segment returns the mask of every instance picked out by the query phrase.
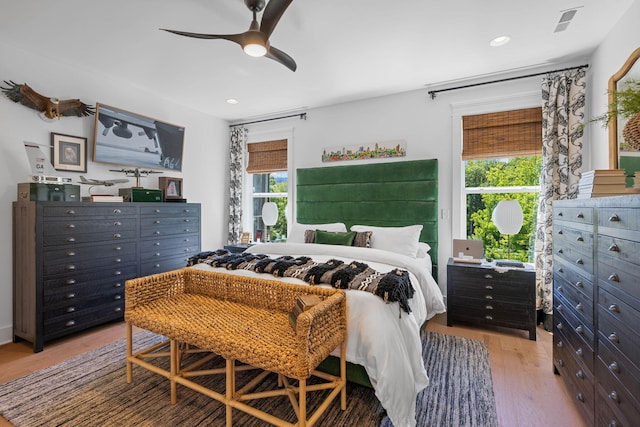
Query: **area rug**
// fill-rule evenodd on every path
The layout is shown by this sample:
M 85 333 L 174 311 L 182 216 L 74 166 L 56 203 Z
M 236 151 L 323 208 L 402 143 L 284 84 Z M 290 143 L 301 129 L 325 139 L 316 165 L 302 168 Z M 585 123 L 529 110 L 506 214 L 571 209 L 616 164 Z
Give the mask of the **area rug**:
M 126 384 L 125 360 L 126 342 L 124 339 L 0 386 L 0 414 L 17 427 L 50 426 L 77 426 L 88 427 L 121 426 L 151 427 L 176 426 L 225 426 L 225 408 L 221 403 L 184 387 L 178 386 L 178 404 L 170 405 L 168 380 L 139 367 L 134 366 L 134 383 Z M 431 384 L 419 394 L 417 405 L 417 426 L 497 426 L 497 418 L 487 349 L 483 342 L 432 332 L 423 332 L 423 356 Z M 371 388 L 349 384 L 347 388 L 348 403 L 346 411 L 341 411 L 338 402 L 334 402 L 317 424 L 321 426 L 393 427 Z M 256 406 L 278 415 L 290 414 L 289 421 L 295 421 L 289 402 L 263 398 Z M 234 410 L 234 425 L 245 427 L 267 426 L 265 422 Z M 161 337 L 148 332 L 140 332 L 134 336 L 136 350 L 160 341 Z M 222 376 L 216 376 L 207 381 L 225 382 Z M 268 380 L 275 382 L 275 375 L 271 375 Z M 314 406 L 314 400 L 310 398 L 309 406 Z

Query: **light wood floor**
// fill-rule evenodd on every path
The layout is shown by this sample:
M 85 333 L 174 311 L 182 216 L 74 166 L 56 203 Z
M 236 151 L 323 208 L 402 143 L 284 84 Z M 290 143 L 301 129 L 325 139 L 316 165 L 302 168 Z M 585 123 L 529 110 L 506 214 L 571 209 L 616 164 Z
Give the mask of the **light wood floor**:
M 488 346 L 499 424 L 504 427 L 551 426 L 582 427 L 586 425 L 574 405 L 571 397 L 562 383 L 560 377 L 553 374 L 552 357 L 552 335 L 540 327 L 537 332 L 537 341 L 529 341 L 527 332 L 507 329 L 487 329 L 466 325 L 446 326 L 446 314 L 437 316 L 428 322 L 427 330 L 484 341 Z M 7 382 L 101 346 L 118 339 L 125 337 L 125 323 L 114 323 L 47 344 L 43 352 L 33 354 L 31 344 L 24 342 L 8 344 L 0 347 L 0 385 Z M 0 417 L 0 427 L 12 426 Z

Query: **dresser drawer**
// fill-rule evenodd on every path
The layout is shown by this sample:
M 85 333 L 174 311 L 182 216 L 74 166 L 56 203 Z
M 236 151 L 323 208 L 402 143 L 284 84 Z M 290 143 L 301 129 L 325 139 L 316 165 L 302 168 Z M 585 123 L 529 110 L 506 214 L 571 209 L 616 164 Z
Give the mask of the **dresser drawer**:
M 640 365 L 640 347 L 638 343 L 640 339 L 637 333 L 631 329 L 631 325 L 622 324 L 613 317 L 607 309 L 599 305 L 598 318 L 598 324 L 599 338 L 608 341 L 612 347 L 625 354 L 628 359 L 636 365 Z
M 640 242 L 629 241 L 629 240 L 603 235 L 598 235 L 597 251 L 599 260 L 612 263 L 612 260 L 621 261 L 625 261 L 634 266 L 633 271 L 640 272 Z
M 177 237 L 165 237 L 153 239 L 148 239 L 140 242 L 140 248 L 141 256 L 144 257 L 145 253 L 149 253 L 155 251 L 162 250 L 166 251 L 172 248 L 189 247 L 196 245 L 199 249 L 200 245 L 200 238 L 199 234 L 187 234 Z
M 156 260 L 141 263 L 141 276 L 145 276 L 164 272 L 182 268 L 186 267 L 188 259 L 191 255 L 186 255 L 178 257 Z
M 594 274 L 594 263 L 593 250 L 591 247 L 591 252 L 585 252 L 583 247 L 571 246 L 570 245 L 557 247 L 554 243 L 553 252 L 554 250 L 554 259 L 560 259 L 565 261 L 569 265 L 591 276 Z
M 44 322 L 43 333 L 45 341 L 67 335 L 71 333 L 86 329 L 90 327 L 104 323 L 111 320 L 118 320 L 123 318 L 124 314 L 124 300 L 114 302 L 88 309 L 66 314 L 62 316 L 56 317 Z
M 200 230 L 200 224 L 197 222 L 183 222 L 185 221 L 179 223 L 179 225 L 163 224 L 159 224 L 155 226 L 146 226 L 141 228 L 141 238 L 153 238 L 186 234 L 199 234 Z
M 562 295 L 566 301 L 566 304 L 571 306 L 573 308 L 574 314 L 576 314 L 580 321 L 586 324 L 593 324 L 594 320 L 594 302 L 592 298 L 579 291 L 573 284 L 567 282 L 561 277 L 554 276 L 554 289 L 557 294 Z
M 619 325 L 618 330 L 627 330 L 638 337 L 638 342 L 640 342 L 640 311 L 613 295 L 601 287 L 598 293 L 598 308 L 600 311 L 599 316 L 606 316 Z M 638 364 L 640 364 L 640 360 L 637 360 Z
M 142 216 L 160 216 L 164 217 L 181 216 L 185 215 L 190 216 L 200 216 L 200 205 L 188 204 L 176 204 L 164 203 L 162 204 L 145 204 L 145 206 L 141 206 L 140 211 Z
M 599 403 L 596 408 L 597 416 L 597 421 L 595 425 L 599 426 L 610 427 L 633 427 L 636 423 L 630 424 L 622 421 L 622 418 L 615 414 L 608 404 L 604 403 Z M 598 398 L 602 401 L 603 398 Z
M 57 274 L 65 274 L 90 270 L 103 269 L 106 267 L 118 268 L 123 265 L 131 264 L 135 264 L 137 259 L 136 247 L 135 242 L 130 242 L 129 244 L 120 246 L 121 250 L 115 250 L 112 246 L 104 247 L 99 246 L 95 248 L 93 253 L 89 255 L 85 248 L 85 253 L 81 253 L 76 256 L 70 255 L 65 259 L 57 259 L 51 260 L 43 265 L 43 274 L 45 278 Z M 75 253 L 71 250 L 64 250 L 68 253 Z M 96 256 L 97 253 L 102 253 L 101 257 Z
M 188 244 L 178 244 L 173 246 L 165 245 L 161 247 L 157 247 L 150 251 L 141 251 L 141 261 L 143 262 L 178 256 L 182 255 L 188 258 L 200 252 L 200 246 L 198 242 Z
M 593 216 L 593 208 L 589 207 L 571 207 L 561 206 L 557 204 L 554 204 L 553 215 L 554 224 L 557 221 L 566 221 L 584 224 L 594 224 Z
M 587 298 L 594 299 L 593 282 L 594 276 L 585 274 L 585 272 L 569 264 L 564 260 L 558 258 L 554 258 L 554 271 L 553 275 L 554 283 L 556 279 L 560 279 L 565 283 L 570 285 Z
M 527 325 L 533 315 L 535 314 L 530 305 L 471 298 L 465 297 L 460 297 L 455 299 L 456 318 L 463 319 L 467 318 L 482 319 L 483 321 L 499 323 L 516 323 L 520 325 Z
M 600 230 L 608 228 L 633 231 L 640 231 L 640 210 L 636 208 L 610 207 L 603 207 L 599 209 L 598 216 L 598 225 Z
M 86 203 L 79 205 L 66 205 L 56 204 L 56 206 L 43 204 L 43 218 L 68 217 L 88 217 L 93 219 L 106 218 L 119 218 L 128 216 L 136 218 L 138 209 L 134 206 L 130 206 L 122 203 L 116 204 L 109 204 L 107 203 L 98 205 L 95 203 Z
M 43 314 L 45 322 L 50 319 L 90 309 L 114 302 L 123 302 L 125 297 L 124 288 L 117 289 L 109 288 L 98 291 L 94 287 L 90 286 L 79 287 L 72 291 L 55 294 L 45 297 L 45 301 Z
M 640 419 L 640 407 L 637 401 L 629 392 L 615 377 L 607 367 L 600 361 L 598 361 L 597 368 L 597 372 L 599 383 L 597 388 L 600 400 L 606 405 L 623 420 L 623 425 L 632 425 L 637 426 Z
M 555 224 L 553 230 L 553 246 L 555 251 L 565 247 L 572 247 L 576 250 L 586 255 L 592 255 L 594 243 L 594 235 L 593 230 L 583 230 L 570 227 L 563 224 Z
M 600 337 L 599 341 L 598 364 L 599 375 L 605 374 L 604 370 L 609 371 L 605 373 L 614 377 L 617 383 L 621 384 L 628 392 L 632 396 L 640 397 L 640 367 L 629 360 L 612 346 L 608 340 Z
M 120 268 L 103 270 L 98 270 L 82 273 L 74 273 L 61 276 L 48 278 L 43 281 L 43 291 L 46 296 L 52 292 L 58 292 L 58 289 L 63 288 L 71 291 L 75 286 L 82 286 L 88 284 L 96 286 L 106 286 L 118 288 L 124 287 L 124 282 L 129 279 L 136 277 L 137 269 L 137 265 L 125 265 Z
M 86 220 L 77 220 L 73 219 L 68 221 L 49 221 L 43 224 L 43 235 L 42 240 L 44 246 L 88 243 L 104 241 L 115 241 L 136 239 L 138 234 L 137 221 L 129 219 L 123 221 L 115 220 L 104 220 L 100 221 Z
M 638 271 L 638 267 L 626 262 L 618 260 L 614 260 L 609 258 L 598 262 L 598 282 L 599 286 L 605 288 L 611 293 L 617 295 L 623 299 L 626 293 L 640 302 L 640 274 Z

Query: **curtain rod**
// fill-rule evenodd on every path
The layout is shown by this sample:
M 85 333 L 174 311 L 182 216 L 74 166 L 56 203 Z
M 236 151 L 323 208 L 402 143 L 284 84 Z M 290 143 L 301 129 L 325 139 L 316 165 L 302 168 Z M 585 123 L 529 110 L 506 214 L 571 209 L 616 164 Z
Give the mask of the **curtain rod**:
M 552 73 L 570 70 L 577 69 L 585 68 L 589 67 L 589 64 L 583 64 L 585 65 L 571 67 L 555 70 L 526 75 L 507 78 L 491 81 L 477 83 L 454 87 L 437 90 L 428 91 L 429 96 L 430 94 L 431 99 L 435 99 L 437 93 L 442 92 L 472 87 L 490 84 L 503 82 L 525 78 L 533 77 Z
M 302 120 L 302 119 L 306 120 L 307 113 L 298 113 L 300 114 L 296 114 L 278 117 L 272 118 L 253 121 L 229 125 L 230 128 L 234 127 L 263 122 L 285 119 L 285 118 L 298 117 Z

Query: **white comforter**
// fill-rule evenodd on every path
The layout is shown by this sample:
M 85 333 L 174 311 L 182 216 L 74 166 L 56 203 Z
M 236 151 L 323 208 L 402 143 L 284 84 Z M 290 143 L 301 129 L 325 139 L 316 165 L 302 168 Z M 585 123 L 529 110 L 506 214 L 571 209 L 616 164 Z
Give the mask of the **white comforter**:
M 385 304 L 381 298 L 365 291 L 347 290 L 347 360 L 365 367 L 377 396 L 395 427 L 415 426 L 415 409 L 417 393 L 429 384 L 422 358 L 422 348 L 419 330 L 424 321 L 445 310 L 442 293 L 431 275 L 430 262 L 376 249 L 331 245 L 288 243 L 270 243 L 252 246 L 247 252 L 274 255 L 310 256 L 314 261 L 323 262 L 333 258 L 349 262 L 355 260 L 365 262 L 376 271 L 385 272 L 397 267 L 408 270 L 416 292 L 410 302 L 412 312 L 408 314 L 400 309 L 398 303 Z M 242 270 L 226 271 L 232 274 L 253 275 L 258 273 Z M 294 278 L 278 278 L 270 276 L 275 279 L 295 283 L 306 283 Z M 205 264 L 198 264 L 194 268 L 213 269 Z

